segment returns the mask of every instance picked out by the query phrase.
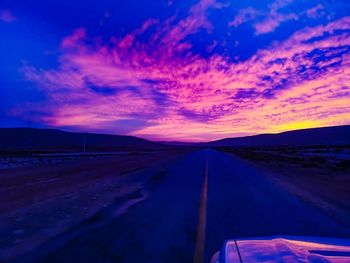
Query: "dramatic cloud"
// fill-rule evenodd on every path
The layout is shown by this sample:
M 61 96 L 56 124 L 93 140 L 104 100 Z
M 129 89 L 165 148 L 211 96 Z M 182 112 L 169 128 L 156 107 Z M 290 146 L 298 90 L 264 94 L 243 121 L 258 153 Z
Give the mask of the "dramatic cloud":
M 179 19 L 175 16 L 165 19 L 148 19 L 137 28 L 121 37 L 117 35 L 106 39 L 90 34 L 88 29 L 78 28 L 61 41 L 58 67 L 50 69 L 26 65 L 22 69 L 25 78 L 36 85 L 46 96 L 45 102 L 22 104 L 10 111 L 13 116 L 27 116 L 30 111 L 37 121 L 56 127 L 75 127 L 97 131 L 120 132 L 118 125 L 132 123 L 132 128 L 122 132 L 153 139 L 198 141 L 265 132 L 277 132 L 293 129 L 350 123 L 350 17 L 342 17 L 327 23 L 303 28 L 284 39 L 276 40 L 261 48 L 245 60 L 234 60 L 229 53 L 212 52 L 206 55 L 196 52 L 195 37 L 203 33 L 210 36 L 215 29 L 215 24 L 210 18 L 211 13 L 228 7 L 213 0 L 203 0 L 189 8 L 186 16 Z M 281 14 L 280 10 L 292 1 L 279 1 L 269 6 L 269 16 L 255 20 L 261 13 L 255 8 L 242 9 L 229 25 L 236 28 L 251 20 L 257 34 L 272 32 L 282 21 L 299 19 L 295 14 Z M 324 8 L 319 5 L 301 11 L 312 19 Z M 46 114 L 38 114 L 44 109 Z
M 245 23 L 249 22 L 253 22 L 253 26 L 256 34 L 264 34 L 272 32 L 284 22 L 291 21 L 298 21 L 302 16 L 306 16 L 310 18 L 317 18 L 322 15 L 325 15 L 324 11 L 325 7 L 321 4 L 318 4 L 306 10 L 302 10 L 297 13 L 282 11 L 281 10 L 294 2 L 291 0 L 278 0 L 269 5 L 268 10 L 260 10 L 250 7 L 243 9 L 241 9 L 235 17 L 234 20 L 229 23 L 230 26 L 237 27 Z
M 292 0 L 278 0 L 271 5 L 270 10 L 267 17 L 263 21 L 259 22 L 254 25 L 256 33 L 257 34 L 263 34 L 271 32 L 276 28 L 282 23 L 289 20 L 298 20 L 298 17 L 299 18 L 297 14 L 291 13 L 286 14 L 279 12 L 279 10 L 292 2 Z

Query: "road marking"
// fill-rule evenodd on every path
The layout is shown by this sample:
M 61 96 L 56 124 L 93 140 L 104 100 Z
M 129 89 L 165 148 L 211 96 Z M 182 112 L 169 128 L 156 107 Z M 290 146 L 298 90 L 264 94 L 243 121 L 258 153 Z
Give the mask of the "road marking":
M 207 152 L 206 161 L 206 165 L 204 179 L 202 191 L 201 196 L 201 200 L 199 210 L 199 214 L 198 225 L 196 242 L 194 258 L 194 263 L 202 263 L 204 262 L 205 240 L 206 218 L 207 199 L 208 181 L 208 171 L 209 155 L 209 151 Z

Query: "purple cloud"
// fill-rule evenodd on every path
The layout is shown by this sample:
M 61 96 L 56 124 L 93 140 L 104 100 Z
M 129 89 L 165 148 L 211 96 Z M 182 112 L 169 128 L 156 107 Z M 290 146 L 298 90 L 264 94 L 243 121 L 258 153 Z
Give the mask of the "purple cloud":
M 4 10 L 0 10 L 0 20 L 4 22 L 9 23 L 16 21 L 17 19 L 12 13 L 10 10 L 6 9 Z

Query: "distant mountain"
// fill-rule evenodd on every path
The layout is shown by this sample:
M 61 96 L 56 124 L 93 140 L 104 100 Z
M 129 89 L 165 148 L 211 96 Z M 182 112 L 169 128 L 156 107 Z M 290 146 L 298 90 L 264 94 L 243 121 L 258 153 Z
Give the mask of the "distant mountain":
M 323 145 L 327 144 L 331 145 L 348 144 L 350 145 L 350 124 L 345 126 L 339 126 L 316 128 L 297 130 L 284 132 L 276 134 L 264 134 L 252 136 L 233 138 L 227 138 L 207 143 L 204 145 L 211 146 L 266 146 L 291 145 Z
M 162 147 L 163 145 L 143 139 L 131 136 L 110 135 L 87 133 L 79 133 L 69 132 L 53 129 L 18 128 L 0 128 L 0 152 L 5 151 L 47 151 L 51 152 L 58 151 L 84 151 L 84 140 L 86 151 L 116 151 L 126 149 L 150 148 L 155 147 Z

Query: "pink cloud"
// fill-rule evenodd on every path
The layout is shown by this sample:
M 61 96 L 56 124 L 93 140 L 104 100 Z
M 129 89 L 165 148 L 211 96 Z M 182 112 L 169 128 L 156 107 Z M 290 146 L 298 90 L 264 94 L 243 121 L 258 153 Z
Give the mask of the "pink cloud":
M 279 11 L 282 8 L 293 2 L 293 0 L 278 0 L 271 4 L 269 12 L 266 18 L 262 21 L 254 24 L 254 26 L 256 34 L 263 34 L 267 33 L 272 32 L 282 23 L 286 21 L 293 20 L 298 20 L 301 14 L 298 15 L 293 13 L 284 14 Z
M 266 19 L 261 22 L 254 24 L 254 26 L 256 34 L 265 34 L 271 32 L 272 32 L 282 23 L 286 21 L 294 20 L 298 20 L 298 15 L 292 13 L 287 15 L 278 13 L 271 13 L 267 19 Z
M 325 15 L 325 6 L 321 4 L 319 4 L 307 10 L 306 11 L 307 16 L 311 18 L 317 18 L 321 16 Z
M 245 9 L 241 9 L 237 15 L 235 16 L 234 20 L 229 23 L 230 26 L 237 27 L 241 25 L 242 24 L 255 19 L 260 13 L 259 11 L 251 7 L 249 7 Z
M 325 7 L 321 4 L 319 4 L 309 9 L 299 12 L 298 14 L 294 13 L 283 13 L 279 10 L 294 2 L 291 0 L 277 0 L 269 6 L 268 11 L 264 11 L 255 9 L 251 7 L 241 9 L 231 22 L 229 24 L 230 26 L 237 27 L 244 23 L 248 22 L 252 22 L 254 28 L 257 35 L 264 34 L 272 32 L 277 28 L 283 23 L 289 21 L 295 21 L 299 20 L 302 16 L 306 16 L 310 18 L 317 18 L 325 14 L 324 11 Z
M 61 46 L 64 48 L 75 47 L 76 47 L 78 43 L 79 45 L 79 41 L 82 41 L 86 36 L 86 34 L 85 29 L 81 28 L 80 29 L 76 29 L 73 33 L 73 34 L 63 39 Z
M 0 10 L 0 20 L 4 22 L 9 23 L 13 22 L 17 20 L 15 16 L 14 16 L 10 10 Z
M 252 57 L 242 62 L 233 63 L 225 56 L 216 54 L 208 58 L 202 58 L 187 51 L 191 44 L 185 41 L 187 35 L 193 34 L 200 29 L 210 30 L 211 25 L 206 16 L 207 8 L 221 8 L 216 2 L 206 0 L 191 8 L 187 17 L 175 23 L 173 17 L 161 23 L 155 20 L 148 20 L 136 30 L 120 38 L 114 37 L 104 43 L 95 40 L 83 29 L 79 29 L 61 41 L 63 55 L 59 58 L 60 66 L 56 69 L 43 69 L 27 66 L 22 69 L 27 79 L 36 83 L 50 100 L 44 105 L 37 104 L 23 105 L 13 110 L 13 114 L 20 116 L 29 109 L 39 111 L 43 108 L 50 113 L 41 117 L 44 122 L 55 127 L 73 126 L 91 129 L 112 129 L 114 121 L 136 118 L 145 120 L 148 124 L 128 133 L 149 138 L 180 140 L 205 140 L 237 135 L 281 131 L 295 128 L 350 123 L 349 89 L 350 77 L 350 53 L 341 51 L 344 46 L 350 46 L 350 32 L 342 29 L 350 29 L 350 17 L 346 17 L 323 26 L 308 28 L 298 31 L 286 40 L 274 44 L 262 50 L 257 51 Z M 316 48 L 331 59 L 327 61 L 314 62 L 313 54 Z M 151 26 L 153 32 L 148 42 L 141 42 L 142 36 Z M 314 67 L 323 69 L 315 72 Z M 102 91 L 108 87 L 108 94 Z
M 239 13 L 235 16 L 234 20 L 229 23 L 230 26 L 237 27 L 244 23 L 249 22 L 254 22 L 253 25 L 257 34 L 263 34 L 271 32 L 276 28 L 283 22 L 294 19 L 295 21 L 300 17 L 297 15 L 292 13 L 288 14 L 284 14 L 279 11 L 282 8 L 293 2 L 292 0 L 277 0 L 269 6 L 268 11 L 264 11 L 255 9 L 251 7 L 246 8 L 239 11 Z

